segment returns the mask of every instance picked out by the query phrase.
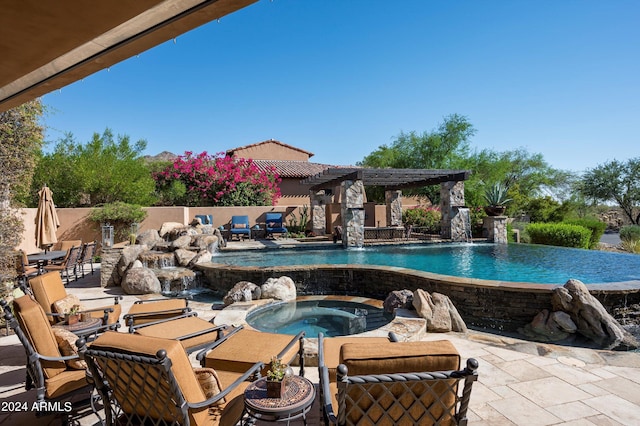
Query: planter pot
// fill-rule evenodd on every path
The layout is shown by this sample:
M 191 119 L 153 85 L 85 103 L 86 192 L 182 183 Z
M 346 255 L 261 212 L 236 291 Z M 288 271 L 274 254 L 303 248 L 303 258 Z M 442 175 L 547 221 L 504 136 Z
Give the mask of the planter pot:
M 72 325 L 78 323 L 80 320 L 80 314 L 75 314 L 71 315 L 66 315 L 65 318 L 68 325 Z
M 485 206 L 484 209 L 485 213 L 489 216 L 503 216 L 506 210 L 506 206 Z
M 279 381 L 273 381 L 267 380 L 266 384 L 267 388 L 267 397 L 272 398 L 281 398 L 285 391 L 285 380 Z

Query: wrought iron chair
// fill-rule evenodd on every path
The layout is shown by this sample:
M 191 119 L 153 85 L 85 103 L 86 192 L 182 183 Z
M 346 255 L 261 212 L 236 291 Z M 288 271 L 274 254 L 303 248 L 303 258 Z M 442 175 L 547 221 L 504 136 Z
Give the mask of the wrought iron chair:
M 96 241 L 92 241 L 94 242 L 84 244 L 82 250 L 81 254 L 78 260 L 78 268 L 80 269 L 83 279 L 85 276 L 85 265 L 89 264 L 92 276 L 94 273 L 93 259 L 96 251 Z
M 29 263 L 27 255 L 24 251 L 20 250 L 16 258 L 16 263 L 17 277 L 20 283 L 20 287 L 26 287 L 29 278 L 40 274 L 42 266 L 40 263 Z
M 81 312 L 88 313 L 95 318 L 101 318 L 104 324 L 114 324 L 118 323 L 121 312 L 121 306 L 119 303 L 123 296 L 111 296 L 83 299 L 68 294 L 60 276 L 57 272 L 49 272 L 44 274 L 34 277 L 29 280 L 29 285 L 36 301 L 41 305 L 49 319 L 52 326 L 64 320 L 65 313 L 63 305 L 71 306 L 82 302 L 86 302 L 109 299 L 113 300 L 113 305 L 104 306 L 95 308 L 89 308 L 83 307 Z
M 250 378 L 259 377 L 263 365 L 259 361 L 243 372 L 232 374 L 211 373 L 217 377 L 213 391 L 206 391 L 212 387 L 204 386 L 192 368 L 189 359 L 180 343 L 175 340 L 120 333 L 105 333 L 92 343 L 89 348 L 79 342 L 81 356 L 86 360 L 93 381 L 104 402 L 106 421 L 107 425 L 169 424 L 174 425 L 235 425 L 241 420 L 244 405 L 243 394 Z
M 159 298 L 155 299 L 139 300 L 134 303 L 129 310 L 123 317 L 126 325 L 129 326 L 129 332 L 134 332 L 138 326 L 181 317 L 192 311 L 188 304 L 187 298 Z
M 80 255 L 81 246 L 75 246 L 68 249 L 67 253 L 63 260 L 59 263 L 48 264 L 44 266 L 45 271 L 49 272 L 54 271 L 58 272 L 62 276 L 64 273 L 67 285 L 70 280 L 71 273 L 72 271 L 75 279 L 77 279 L 77 270 L 78 262 Z
M 68 365 L 71 360 L 76 362 L 81 358 L 76 354 L 63 356 L 55 335 L 42 307 L 35 301 L 31 295 L 25 295 L 13 300 L 12 306 L 4 299 L 0 300 L 0 304 L 4 311 L 4 318 L 14 331 L 24 348 L 27 356 L 25 390 L 36 389 L 36 403 L 46 403 L 50 406 L 57 402 L 64 403 L 63 407 L 70 403 L 71 411 L 67 414 L 71 415 L 79 409 L 93 404 L 94 400 L 92 396 L 93 387 L 86 379 L 86 369 Z M 94 336 L 110 327 L 104 326 L 92 330 L 83 337 Z M 45 410 L 37 412 L 37 416 L 50 414 Z
M 449 341 L 417 342 L 346 343 L 340 347 L 340 364 L 336 367 L 336 381 L 330 381 L 328 365 L 319 365 L 322 404 L 325 423 L 341 425 L 420 425 L 443 424 L 466 425 L 468 406 L 473 382 L 477 380 L 478 362 L 474 359 L 468 359 L 466 368 L 459 370 L 460 356 Z M 323 349 L 323 337 L 319 336 L 319 354 Z M 462 381 L 463 385 L 461 395 L 457 386 Z

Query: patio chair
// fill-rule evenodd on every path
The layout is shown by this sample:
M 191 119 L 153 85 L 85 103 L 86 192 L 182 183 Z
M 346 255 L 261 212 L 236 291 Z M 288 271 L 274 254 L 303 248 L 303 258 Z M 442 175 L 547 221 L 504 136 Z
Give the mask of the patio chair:
M 322 404 L 325 423 L 341 425 L 422 425 L 443 424 L 466 425 L 468 408 L 472 386 L 477 377 L 478 362 L 474 359 L 468 359 L 466 369 L 460 370 L 460 357 L 454 346 L 448 341 L 416 342 L 344 343 L 340 349 L 340 357 L 335 380 L 329 379 L 329 367 L 325 364 L 319 366 Z M 319 335 L 319 354 L 323 349 L 324 339 Z M 458 383 L 463 380 L 463 391 L 459 394 Z
M 195 218 L 199 220 L 202 225 L 213 225 L 213 215 L 195 215 Z
M 57 271 L 62 277 L 63 273 L 65 275 L 66 283 L 68 284 L 70 280 L 71 271 L 72 271 L 75 279 L 77 280 L 77 270 L 78 262 L 80 255 L 81 246 L 74 246 L 69 248 L 66 255 L 60 263 L 53 263 L 45 265 L 44 268 L 46 272 Z
M 82 274 L 82 278 L 86 277 L 85 276 L 85 265 L 90 265 L 91 275 L 95 274 L 94 273 L 93 259 L 95 254 L 97 245 L 95 241 L 83 244 L 81 254 L 78 260 L 78 267 Z
M 21 287 L 26 287 L 29 278 L 40 274 L 42 265 L 38 262 L 34 263 L 29 263 L 28 258 L 25 252 L 20 250 L 16 258 L 16 265 L 17 277 L 19 281 Z
M 156 299 L 139 300 L 134 303 L 129 310 L 123 317 L 124 322 L 129 328 L 129 332 L 134 332 L 136 327 L 142 325 L 184 316 L 191 311 L 186 298 L 162 298 Z
M 283 218 L 282 213 L 266 213 L 265 219 L 266 223 L 266 237 L 268 238 L 269 236 L 274 237 L 273 233 L 274 234 L 286 234 L 289 230 L 283 226 Z
M 186 353 L 178 341 L 138 335 L 107 332 L 96 339 L 88 349 L 79 341 L 80 353 L 86 361 L 97 390 L 103 398 L 107 425 L 140 425 L 144 424 L 199 425 L 236 425 L 242 417 L 244 405 L 244 391 L 252 377 L 258 377 L 263 366 L 258 362 L 242 373 L 224 373 L 210 369 L 193 369 Z
M 82 240 L 62 240 L 55 243 L 54 244 L 51 249 L 53 251 L 68 251 L 71 247 L 82 246 Z
M 4 318 L 14 331 L 25 350 L 27 356 L 25 390 L 36 389 L 36 402 L 52 403 L 57 402 L 71 402 L 72 409 L 70 414 L 80 408 L 93 404 L 92 393 L 93 387 L 86 379 L 86 368 L 75 351 L 75 343 L 78 338 L 75 334 L 51 327 L 43 308 L 34 300 L 32 295 L 28 294 L 13 300 L 12 306 L 4 299 L 0 300 L 0 304 L 4 311 Z M 109 326 L 103 326 L 90 332 L 91 337 L 104 330 Z M 45 410 L 37 410 L 36 416 L 51 414 Z
M 79 299 L 77 296 L 68 294 L 60 276 L 57 272 L 49 272 L 44 274 L 34 277 L 29 280 L 29 285 L 36 301 L 41 305 L 46 315 L 48 316 L 50 324 L 53 325 L 64 320 L 65 312 L 69 310 L 73 305 L 80 305 L 81 309 L 80 313 L 88 313 L 95 318 L 101 318 L 104 324 L 113 324 L 118 323 L 121 313 L 121 306 L 118 301 L 122 299 L 122 296 L 108 296 L 95 298 Z M 113 305 L 91 308 L 84 307 L 82 302 L 88 302 L 102 300 L 109 299 L 113 300 Z
M 245 236 L 250 239 L 251 235 L 249 220 L 248 216 L 232 216 L 230 228 L 230 241 L 236 235 L 240 240 L 240 237 L 244 238 Z

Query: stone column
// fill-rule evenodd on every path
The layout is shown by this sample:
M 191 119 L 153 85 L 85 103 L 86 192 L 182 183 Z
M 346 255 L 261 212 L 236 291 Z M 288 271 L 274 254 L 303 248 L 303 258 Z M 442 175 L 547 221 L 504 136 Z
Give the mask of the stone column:
M 486 234 L 488 241 L 500 244 L 507 244 L 507 216 L 488 216 L 483 219 L 483 229 Z
M 387 190 L 385 192 L 386 214 L 387 226 L 398 227 L 402 226 L 402 190 Z
M 346 247 L 360 247 L 364 246 L 364 222 L 365 218 L 364 209 L 364 186 L 361 180 L 352 181 L 348 180 L 341 183 L 341 201 L 342 232 L 343 245 Z
M 103 247 L 101 251 L 100 281 L 102 287 L 109 287 L 118 285 L 121 278 L 118 276 L 117 265 L 123 253 L 123 248 L 105 248 Z
M 326 195 L 324 189 L 319 191 L 310 191 L 311 215 L 312 231 L 315 235 L 322 236 L 326 234 L 326 210 L 327 198 L 331 197 Z
M 465 208 L 464 185 L 464 181 L 450 181 L 441 183 L 440 196 L 440 208 L 442 216 L 441 223 L 441 238 L 450 239 L 454 241 L 466 241 L 472 230 L 465 228 L 469 225 L 467 209 L 467 216 L 460 214 L 460 209 Z

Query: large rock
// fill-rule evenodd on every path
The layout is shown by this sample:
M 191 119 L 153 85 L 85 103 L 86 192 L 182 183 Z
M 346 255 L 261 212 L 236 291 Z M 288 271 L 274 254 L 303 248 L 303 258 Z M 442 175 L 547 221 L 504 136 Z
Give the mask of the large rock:
M 387 297 L 384 302 L 383 306 L 385 311 L 389 313 L 393 313 L 397 308 L 406 309 L 412 309 L 413 305 L 413 292 L 407 289 L 397 290 L 391 292 Z
M 261 287 L 262 299 L 270 298 L 287 301 L 294 300 L 296 299 L 296 287 L 294 281 L 289 277 L 284 276 L 277 278 L 268 278 Z
M 200 264 L 207 263 L 211 262 L 212 255 L 209 251 L 205 250 L 202 251 L 195 254 L 195 255 L 189 263 L 188 266 L 189 267 Z
M 131 246 L 126 246 L 122 251 L 120 259 L 119 259 L 115 269 L 115 274 L 112 275 L 114 283 L 114 285 L 120 285 L 123 277 L 127 271 L 131 266 L 135 260 L 137 260 L 140 253 L 147 251 L 148 247 L 145 245 L 135 245 Z
M 247 281 L 241 281 L 236 283 L 232 289 L 224 296 L 223 301 L 224 305 L 227 306 L 233 303 L 243 301 L 249 301 L 256 300 L 260 299 L 261 295 L 261 288 L 255 284 Z
M 157 243 L 163 241 L 160 237 L 158 231 L 154 229 L 150 229 L 142 232 L 138 235 L 136 239 L 136 243 L 142 245 L 146 245 L 149 249 L 153 249 Z
M 551 303 L 554 311 L 562 311 L 567 312 L 577 327 L 577 332 L 592 340 L 605 349 L 618 349 L 622 350 L 635 349 L 639 347 L 639 342 L 628 332 L 611 316 L 597 299 L 590 294 L 586 286 L 579 280 L 570 279 L 563 287 L 554 288 Z
M 556 342 L 566 340 L 573 337 L 577 329 L 575 324 L 567 313 L 560 311 L 549 312 L 546 308 L 536 315 L 531 323 L 519 330 L 523 334 L 535 340 L 547 342 Z
M 223 237 L 221 232 L 220 229 L 216 228 L 215 228 L 213 232 L 213 233 L 218 239 L 219 247 L 226 247 L 226 242 Z
M 427 320 L 427 331 L 432 332 L 446 332 L 450 331 L 463 332 L 467 331 L 466 325 L 460 316 L 456 308 L 447 296 L 437 293 L 430 294 L 422 289 L 417 289 L 413 295 L 413 305 L 419 315 Z
M 170 248 L 174 250 L 177 249 L 185 249 L 191 246 L 192 237 L 189 235 L 182 235 L 184 236 L 180 236 L 171 242 L 170 247 Z
M 200 249 L 206 249 L 213 253 L 214 249 L 213 248 L 218 246 L 218 239 L 215 235 L 209 234 L 201 234 L 194 237 L 192 241 L 191 245 Z
M 142 267 L 136 267 L 128 270 L 123 278 L 122 283 L 123 291 L 127 294 L 137 295 L 144 294 L 156 294 L 161 293 L 161 286 L 160 282 L 154 273 L 150 269 Z
M 183 249 L 178 249 L 174 252 L 175 258 L 179 266 L 184 266 L 182 267 L 188 266 L 197 254 L 197 253 L 194 252 L 189 250 Z
M 159 232 L 159 236 L 164 239 L 168 234 L 175 233 L 176 228 L 177 229 L 184 229 L 185 227 L 182 223 L 176 222 L 164 222 L 161 227 L 160 231 Z

